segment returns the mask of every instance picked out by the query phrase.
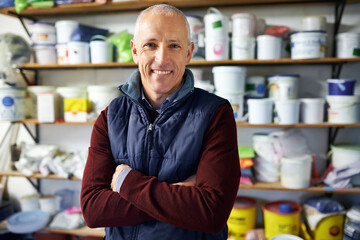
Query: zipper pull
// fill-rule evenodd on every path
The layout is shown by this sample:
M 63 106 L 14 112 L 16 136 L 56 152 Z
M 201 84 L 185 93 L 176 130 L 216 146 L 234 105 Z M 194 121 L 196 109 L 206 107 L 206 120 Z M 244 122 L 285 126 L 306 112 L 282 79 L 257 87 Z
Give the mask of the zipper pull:
M 153 134 L 152 129 L 153 125 L 154 124 L 150 123 L 148 129 L 148 135 L 149 149 L 153 148 L 152 147 Z

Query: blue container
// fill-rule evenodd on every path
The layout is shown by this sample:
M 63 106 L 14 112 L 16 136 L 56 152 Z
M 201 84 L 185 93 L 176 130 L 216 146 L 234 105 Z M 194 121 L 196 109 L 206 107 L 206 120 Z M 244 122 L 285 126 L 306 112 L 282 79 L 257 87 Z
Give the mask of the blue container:
M 354 91 L 356 80 L 352 79 L 329 79 L 328 78 L 327 83 L 328 81 L 329 95 L 354 95 Z

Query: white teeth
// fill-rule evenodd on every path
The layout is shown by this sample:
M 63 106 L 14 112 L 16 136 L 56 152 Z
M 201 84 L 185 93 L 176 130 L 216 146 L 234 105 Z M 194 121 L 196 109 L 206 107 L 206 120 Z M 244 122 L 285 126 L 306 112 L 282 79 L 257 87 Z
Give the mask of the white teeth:
M 154 73 L 159 74 L 169 74 L 172 72 L 170 71 L 163 71 L 157 70 L 153 70 Z

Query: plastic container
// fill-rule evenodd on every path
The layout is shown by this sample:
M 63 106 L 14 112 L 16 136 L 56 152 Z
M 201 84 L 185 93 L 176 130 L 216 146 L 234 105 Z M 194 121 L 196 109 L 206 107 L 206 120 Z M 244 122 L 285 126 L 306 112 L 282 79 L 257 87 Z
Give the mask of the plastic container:
M 34 44 L 39 45 L 37 44 L 55 45 L 56 43 L 56 32 L 54 24 L 45 22 L 35 22 L 30 24 L 29 30 L 31 39 L 33 43 Z
M 340 144 L 336 145 L 331 145 L 331 152 L 332 158 L 331 156 L 333 166 L 336 168 L 344 167 L 356 162 L 360 162 L 360 145 L 343 144 Z
M 327 44 L 326 38 L 328 34 L 324 31 L 298 31 L 300 32 L 295 32 L 290 36 L 291 42 L 291 59 L 305 59 L 324 58 L 325 56 Z
M 304 240 L 304 239 L 299 237 L 295 235 L 285 234 L 282 234 L 275 236 L 269 240 Z
M 51 86 L 31 86 L 27 87 L 27 89 L 28 93 L 29 91 L 30 99 L 31 103 L 29 105 L 31 109 L 31 118 L 36 119 L 37 117 L 37 95 L 41 93 L 51 93 L 55 92 L 56 88 L 57 87 Z
M 229 18 L 221 13 L 219 10 L 213 7 L 210 7 L 207 11 L 206 15 L 204 17 L 205 32 L 205 36 L 210 42 L 212 38 L 219 39 L 228 39 L 229 27 Z
M 360 237 L 360 205 L 354 205 L 347 211 L 346 216 L 344 227 L 344 240 L 358 240 Z
M 69 42 L 68 45 L 68 60 L 69 64 L 77 64 L 88 63 L 90 62 L 89 49 L 89 43 L 85 42 Z
M 60 94 L 63 99 L 63 104 L 64 120 L 68 122 L 84 122 L 88 120 L 88 114 L 90 111 L 90 107 L 89 100 L 88 100 L 86 88 L 78 87 L 59 87 L 56 91 Z
M 292 158 L 281 158 L 281 185 L 287 188 L 296 189 L 306 188 L 310 186 L 310 185 L 312 158 L 310 155 L 301 156 Z
M 40 195 L 38 194 L 33 194 L 31 195 L 27 195 L 20 198 L 20 201 L 21 209 L 23 212 L 28 211 L 39 210 L 39 199 Z
M 120 95 L 120 91 L 114 86 L 97 85 L 87 86 L 88 97 L 90 101 L 91 109 L 98 116 L 101 112 L 103 110 L 109 105 L 112 100 Z
M 359 123 L 360 121 L 360 96 L 326 96 L 326 100 L 328 104 L 328 122 L 331 123 Z
M 274 36 L 270 35 L 260 35 L 258 36 L 257 37 L 257 59 L 262 60 L 279 59 L 281 58 L 282 48 L 282 39 L 279 37 Z
M 254 124 L 265 124 L 270 123 L 272 122 L 273 104 L 274 104 L 273 100 L 264 98 L 266 99 L 248 99 L 247 103 L 248 105 L 248 114 L 249 120 L 248 118 L 249 123 Z
M 249 230 L 255 228 L 256 218 L 256 204 L 257 206 L 256 200 L 252 198 L 240 196 L 236 198 L 234 205 L 227 222 L 229 230 L 229 237 L 237 239 L 244 239 L 245 233 Z
M 213 67 L 212 72 L 214 76 L 214 83 L 216 91 L 220 94 L 244 94 L 245 90 L 246 73 L 247 69 L 245 67 L 229 66 L 216 66 L 218 67 Z
M 300 122 L 308 124 L 313 124 L 320 123 L 324 122 L 325 99 L 321 98 L 303 98 L 301 99 L 300 100 L 301 104 L 300 105 Z
M 67 44 L 58 44 L 54 47 L 56 47 L 57 57 L 57 63 L 60 64 L 68 64 L 69 62 L 68 57 L 68 48 Z
M 265 97 L 266 89 L 266 84 L 265 86 L 266 78 L 263 76 L 247 76 L 246 79 L 246 84 L 245 88 L 246 96 L 249 97 L 256 97 L 261 98 Z
M 286 125 L 299 123 L 300 109 L 300 100 L 296 99 L 290 99 L 286 100 L 276 100 L 275 103 L 275 113 L 274 122 L 278 123 L 279 124 Z
M 19 212 L 9 217 L 6 224 L 7 228 L 10 232 L 21 234 L 32 233 L 37 231 L 45 227 L 50 220 L 50 214 L 46 212 L 39 210 L 34 211 Z
M 276 100 L 285 99 L 283 100 L 290 99 L 297 99 L 298 97 L 298 92 L 299 80 L 300 76 L 298 75 L 271 75 L 267 77 L 268 79 L 269 94 L 269 98 Z
M 301 23 L 302 30 L 307 31 L 326 31 L 326 18 L 323 16 L 308 16 L 302 18 Z
M 221 60 L 225 60 L 229 59 L 229 38 L 225 37 L 218 38 L 212 37 L 210 38 L 205 38 L 205 56 L 206 60 L 210 61 Z
M 230 103 L 232 107 L 234 116 L 236 122 L 239 122 L 244 121 L 243 115 L 244 111 L 243 107 L 244 103 L 244 95 L 242 94 L 227 94 L 216 92 L 216 96 L 217 95 L 228 100 Z
M 356 82 L 356 80 L 352 79 L 328 79 L 327 81 L 328 83 L 329 95 L 345 95 L 349 96 L 350 95 L 354 95 L 354 90 Z
M 266 204 L 262 207 L 264 215 L 264 220 L 265 234 L 267 239 L 270 239 L 275 236 L 282 234 L 299 235 L 300 231 L 300 213 L 302 209 L 301 206 L 293 202 L 287 201 L 278 201 L 272 202 Z
M 273 161 L 267 158 L 272 158 L 270 157 L 273 155 L 268 155 L 266 159 L 265 157 L 260 157 L 256 156 L 254 159 L 254 170 L 255 176 L 257 181 L 262 182 L 278 182 L 280 179 L 280 164 Z
M 62 20 L 60 21 L 56 21 L 55 25 L 56 31 L 56 36 L 57 42 L 58 44 L 62 44 L 70 42 L 71 36 L 79 23 L 75 21 L 69 20 Z
M 355 58 L 360 57 L 360 33 L 350 32 L 344 32 L 346 33 L 341 33 L 337 35 L 336 40 L 337 45 L 336 56 L 339 58 Z
M 236 13 L 231 16 L 232 22 L 232 35 L 233 37 L 244 36 L 255 36 L 256 18 L 255 14 L 249 13 Z
M 113 50 L 112 45 L 111 43 L 106 41 L 106 37 L 105 37 L 101 35 L 97 35 L 93 37 L 90 43 L 91 63 L 95 64 L 100 63 L 112 62 L 113 56 Z
M 239 36 L 237 37 L 233 37 L 231 41 L 231 47 L 232 59 L 235 60 L 241 60 L 254 59 L 255 57 L 255 38 L 250 36 Z
M 25 104 L 24 100 L 25 96 L 25 89 L 23 88 L 9 87 L 0 87 L 0 121 L 16 121 L 23 120 L 25 116 L 24 106 Z
M 57 62 L 57 60 L 56 49 L 54 45 L 34 45 L 33 47 L 35 58 L 35 62 L 39 64 L 56 64 Z

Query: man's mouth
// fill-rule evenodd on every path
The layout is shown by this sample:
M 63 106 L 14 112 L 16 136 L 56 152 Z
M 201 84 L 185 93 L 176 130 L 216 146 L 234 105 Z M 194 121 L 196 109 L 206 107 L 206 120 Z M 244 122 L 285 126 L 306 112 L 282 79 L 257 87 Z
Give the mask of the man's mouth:
M 153 72 L 160 75 L 170 74 L 172 71 L 168 71 L 167 69 L 167 71 L 163 70 L 152 70 L 152 72 Z

